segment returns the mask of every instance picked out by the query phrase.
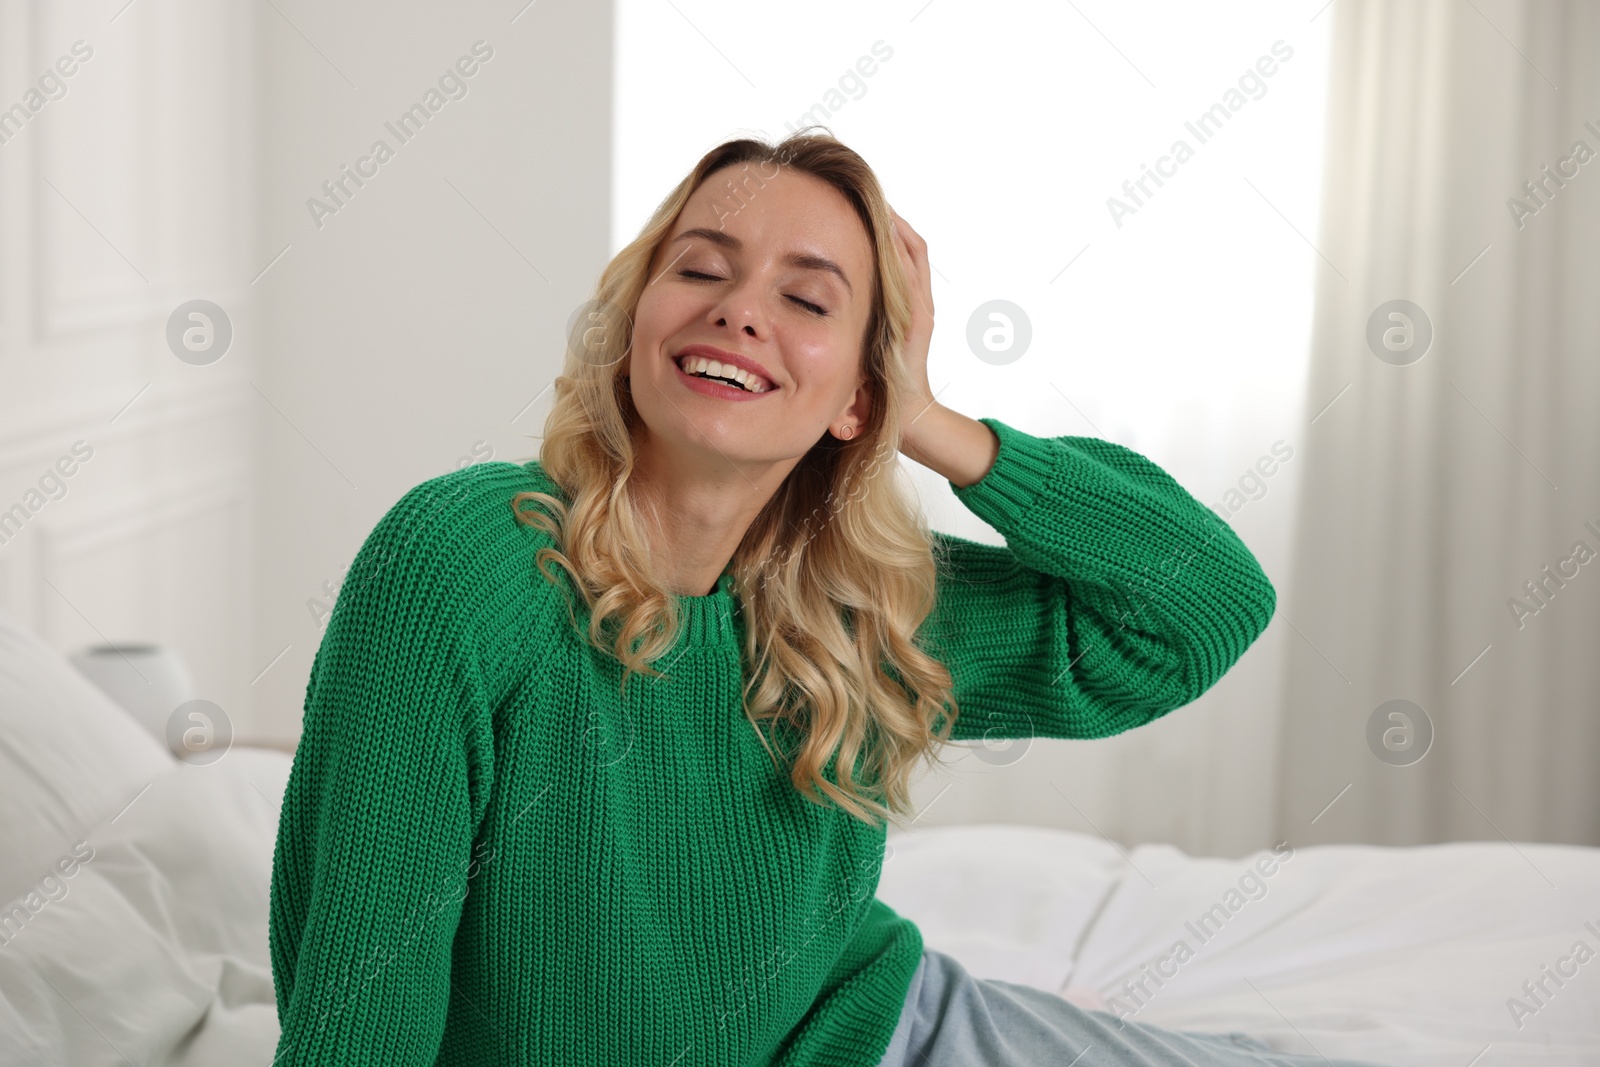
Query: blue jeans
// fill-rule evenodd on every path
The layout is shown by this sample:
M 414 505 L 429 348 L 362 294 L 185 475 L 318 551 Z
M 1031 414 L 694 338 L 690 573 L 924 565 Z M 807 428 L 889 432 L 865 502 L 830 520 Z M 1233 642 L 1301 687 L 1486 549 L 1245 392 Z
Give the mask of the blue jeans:
M 1041 1067 L 1312 1067 L 1382 1067 L 1366 1062 L 1324 1059 L 1321 1055 L 1282 1053 L 1243 1033 L 1215 1034 L 1171 1030 L 1118 1017 L 1110 1012 L 1085 1009 L 1043 990 L 1009 982 L 973 978 L 954 957 L 926 948 L 908 991 L 901 1018 L 880 1067 Z

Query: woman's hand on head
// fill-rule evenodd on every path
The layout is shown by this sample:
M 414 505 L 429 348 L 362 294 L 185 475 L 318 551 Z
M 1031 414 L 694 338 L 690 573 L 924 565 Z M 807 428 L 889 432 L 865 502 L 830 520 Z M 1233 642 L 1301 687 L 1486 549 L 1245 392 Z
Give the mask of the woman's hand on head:
M 902 429 L 924 411 L 934 400 L 928 377 L 927 365 L 934 320 L 931 274 L 925 240 L 891 207 L 894 230 L 894 240 L 909 287 L 912 319 L 905 343 L 904 358 L 910 380 L 913 384 L 914 394 L 906 397 L 902 412 Z

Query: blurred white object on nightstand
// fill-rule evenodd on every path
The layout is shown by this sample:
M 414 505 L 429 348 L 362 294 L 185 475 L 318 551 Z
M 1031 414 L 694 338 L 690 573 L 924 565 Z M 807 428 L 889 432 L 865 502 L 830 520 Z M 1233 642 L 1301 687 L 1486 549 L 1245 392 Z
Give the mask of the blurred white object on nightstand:
M 91 645 L 74 652 L 69 658 L 77 669 L 127 711 L 165 747 L 169 748 L 168 721 L 178 707 L 196 696 L 194 680 L 180 653 L 165 646 L 141 643 Z

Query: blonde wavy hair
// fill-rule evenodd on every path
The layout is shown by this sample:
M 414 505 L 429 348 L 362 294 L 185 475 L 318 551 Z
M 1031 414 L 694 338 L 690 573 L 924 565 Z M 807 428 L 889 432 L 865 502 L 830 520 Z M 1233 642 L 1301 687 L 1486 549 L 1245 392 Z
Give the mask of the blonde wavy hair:
M 895 460 L 901 443 L 898 402 L 911 388 L 902 357 L 913 297 L 890 232 L 892 215 L 878 181 L 862 157 L 830 135 L 806 127 L 774 146 L 748 137 L 728 141 L 707 152 L 657 209 L 637 237 L 609 262 L 573 330 L 543 437 L 539 464 L 569 500 L 541 492 L 519 492 L 511 503 L 519 521 L 550 532 L 559 548 L 544 547 L 535 556 L 542 575 L 554 582 L 548 562 L 565 568 L 589 609 L 588 641 L 623 662 L 623 688 L 632 673 L 661 677 L 649 663 L 672 649 L 681 623 L 676 599 L 652 563 L 642 504 L 631 489 L 638 415 L 622 370 L 632 339 L 632 320 L 657 251 L 699 185 L 729 167 L 741 167 L 744 188 L 772 179 L 786 165 L 830 183 L 853 205 L 873 244 L 876 275 L 861 367 L 873 395 L 868 418 L 849 442 L 825 434 L 800 460 L 749 526 L 729 566 L 744 618 L 744 711 L 776 766 L 778 758 L 760 724 L 790 737 L 790 780 L 804 798 L 824 806 L 830 801 L 869 825 L 910 812 L 909 780 L 916 762 L 935 760 L 957 714 L 948 669 L 919 646 L 915 634 L 933 609 L 936 587 L 935 548 L 915 493 Z M 522 509 L 531 500 L 546 511 Z

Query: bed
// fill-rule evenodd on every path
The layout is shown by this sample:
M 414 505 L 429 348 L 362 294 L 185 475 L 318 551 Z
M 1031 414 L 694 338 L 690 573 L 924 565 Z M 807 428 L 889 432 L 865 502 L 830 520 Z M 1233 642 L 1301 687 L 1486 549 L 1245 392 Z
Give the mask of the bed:
M 1073 831 L 998 825 L 893 831 L 878 896 L 922 928 L 927 945 L 955 956 L 975 974 L 1044 988 L 1080 1003 L 1167 1027 L 1255 1033 L 1276 1049 L 1431 1067 L 1600 1064 L 1600 920 L 1600 849 L 1525 843 L 1470 843 L 1400 849 L 1353 846 L 1280 847 L 1237 859 L 1194 857 L 1166 845 L 1124 846 Z M 269 880 L 278 808 L 292 757 L 272 749 L 239 747 L 207 765 L 181 762 L 61 657 L 0 611 L 0 931 L 0 1063 L 35 1065 L 226 1065 L 270 1062 L 278 1030 L 266 932 Z M 1530 1009 L 1513 1018 L 1512 997 Z
M 1094 836 L 1058 829 L 999 825 L 938 828 L 892 835 L 878 897 L 919 924 L 927 946 L 950 953 L 976 975 L 1034 986 L 1123 1017 L 1177 1029 L 1249 1032 L 1279 1051 L 1358 1059 L 1401 1067 L 1600 1064 L 1600 957 L 1589 958 L 1600 946 L 1600 849 L 1535 843 L 1476 842 L 1402 848 L 1348 845 L 1284 846 L 1237 859 L 1194 857 L 1168 845 L 1121 846 Z

